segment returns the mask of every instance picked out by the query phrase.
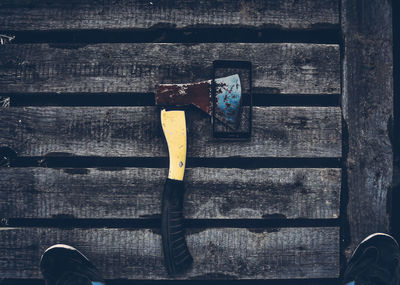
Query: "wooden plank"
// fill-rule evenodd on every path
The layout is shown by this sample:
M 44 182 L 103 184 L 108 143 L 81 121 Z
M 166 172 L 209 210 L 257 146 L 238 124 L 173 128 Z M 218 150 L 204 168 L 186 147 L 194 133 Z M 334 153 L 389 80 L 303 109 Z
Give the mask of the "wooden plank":
M 138 218 L 159 217 L 161 209 L 161 197 L 164 183 L 168 173 L 167 169 L 154 168 L 76 169 L 18 168 L 2 168 L 0 172 L 0 218 L 48 218 L 64 216 L 79 218 Z M 238 169 L 210 168 L 190 168 L 186 170 L 185 179 L 186 193 L 184 205 L 184 217 L 194 219 L 237 219 L 293 219 L 297 218 L 314 219 L 339 218 L 339 199 L 341 183 L 341 169 Z
M 349 195 L 347 210 L 349 220 L 351 240 L 346 252 L 348 257 L 357 244 L 370 233 L 377 232 L 389 232 L 389 222 L 388 193 L 392 187 L 393 164 L 393 153 L 391 141 L 393 110 L 393 76 L 392 71 L 393 63 L 391 2 L 380 2 L 364 0 L 344 0 L 342 4 L 342 26 L 344 38 L 344 63 L 343 86 L 343 114 L 348 130 L 348 148 L 345 154 L 345 158 L 347 170 L 347 184 Z
M 36 156 L 67 155 L 117 157 L 168 157 L 168 152 L 164 137 L 162 133 L 158 108 L 154 107 L 18 107 L 0 109 L 0 147 L 8 147 L 12 149 L 20 156 Z M 225 142 L 213 140 L 211 129 L 210 118 L 200 111 L 195 110 L 187 112 L 188 142 L 188 157 L 341 157 L 341 111 L 339 107 L 254 107 L 253 112 L 253 132 L 251 141 L 241 141 Z
M 395 1 L 392 6 L 393 26 L 393 58 L 394 64 L 393 68 L 394 88 L 394 107 L 393 140 L 394 149 L 393 147 L 394 156 L 393 181 L 391 202 L 392 206 L 391 219 L 391 232 L 396 239 L 400 241 L 400 223 L 397 222 L 400 220 L 400 207 L 396 207 L 395 205 L 400 205 L 400 99 L 400 35 L 400 1 Z
M 0 93 L 13 93 L 58 92 L 62 93 L 85 92 L 97 93 L 108 92 L 131 92 L 142 93 L 155 92 L 155 85 L 162 83 L 177 83 L 194 82 L 210 79 L 213 61 L 218 59 L 235 60 L 247 60 L 253 62 L 253 84 L 255 93 L 310 94 L 340 94 L 340 58 L 338 45 L 283 43 L 217 43 L 195 44 L 137 43 L 115 43 L 113 44 L 93 44 L 89 45 L 73 44 L 28 44 L 0 46 Z
M 186 236 L 188 246 L 194 258 L 193 268 L 177 279 L 280 279 L 303 278 L 336 278 L 339 274 L 339 228 L 330 227 L 328 228 L 283 228 L 272 231 L 257 229 L 227 228 L 201 229 L 190 229 Z M 35 228 L 0 228 L 0 255 L 1 273 L 4 278 L 39 278 L 39 260 L 41 255 L 46 248 L 56 243 L 66 243 L 79 249 L 98 267 L 106 279 L 168 279 L 163 264 L 161 245 L 161 237 L 157 231 L 145 229 L 77 229 Z
M 184 0 L 176 1 L 160 0 L 150 1 L 126 0 L 114 1 L 66 0 L 50 2 L 46 1 L 4 0 L 0 2 L 0 27 L 5 30 L 47 30 L 106 29 L 144 29 L 162 27 L 178 28 L 215 27 L 226 26 L 260 28 L 293 29 L 312 29 L 338 26 L 339 20 L 339 0 L 324 0 L 317 1 L 309 0 L 298 1 L 292 0 L 283 2 L 278 0 L 230 1 L 206 1 Z

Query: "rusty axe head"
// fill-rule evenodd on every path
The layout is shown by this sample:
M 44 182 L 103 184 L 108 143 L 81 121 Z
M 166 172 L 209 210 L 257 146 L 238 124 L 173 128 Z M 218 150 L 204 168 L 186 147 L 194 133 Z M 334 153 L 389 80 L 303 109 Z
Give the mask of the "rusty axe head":
M 211 80 L 194 83 L 180 84 L 162 84 L 158 85 L 155 100 L 156 105 L 169 106 L 180 106 L 193 105 L 200 109 L 211 116 L 213 115 L 213 108 L 215 108 L 214 112 L 215 118 L 228 125 L 236 127 L 238 126 L 240 118 L 240 112 L 242 100 L 241 86 L 239 76 L 240 75 L 237 74 L 226 77 L 215 79 L 215 100 L 213 105 L 212 90 L 212 82 Z

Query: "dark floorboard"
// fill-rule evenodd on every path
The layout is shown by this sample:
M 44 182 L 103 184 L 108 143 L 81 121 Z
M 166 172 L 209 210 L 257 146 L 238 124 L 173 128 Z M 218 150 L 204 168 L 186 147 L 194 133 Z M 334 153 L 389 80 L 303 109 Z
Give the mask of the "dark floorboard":
M 394 67 L 393 71 L 394 77 L 394 114 L 395 118 L 394 123 L 394 171 L 392 201 L 392 232 L 396 239 L 400 240 L 400 167 L 400 33 L 400 1 L 393 1 L 393 46 L 394 54 L 393 58 L 394 62 Z

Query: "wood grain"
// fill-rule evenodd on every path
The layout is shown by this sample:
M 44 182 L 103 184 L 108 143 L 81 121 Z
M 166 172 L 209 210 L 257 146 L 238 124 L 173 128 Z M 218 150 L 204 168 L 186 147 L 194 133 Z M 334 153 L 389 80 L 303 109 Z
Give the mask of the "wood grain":
M 136 218 L 159 217 L 161 209 L 161 195 L 168 170 L 156 168 L 115 168 L 111 169 L 77 168 L 58 169 L 36 168 L 2 168 L 0 172 L 0 218 L 49 218 L 66 216 L 77 218 Z M 185 174 L 185 186 L 184 217 L 191 219 L 293 219 L 297 218 L 314 219 L 338 218 L 339 214 L 339 199 L 341 183 L 341 169 L 235 169 L 213 168 L 188 168 Z
M 392 72 L 393 64 L 391 3 L 362 0 L 347 0 L 342 2 L 342 26 L 344 38 L 344 55 L 343 98 L 342 103 L 344 119 L 348 130 L 348 145 L 345 150 L 349 199 L 347 207 L 347 212 L 349 220 L 351 241 L 347 251 L 348 258 L 357 244 L 368 235 L 375 232 L 389 232 L 389 220 L 388 195 L 392 186 L 393 164 L 393 151 L 391 141 L 393 110 L 393 76 Z
M 318 1 L 308 0 L 297 1 L 293 0 L 287 1 L 272 0 L 264 1 L 260 0 L 246 1 L 214 1 L 210 0 L 204 1 L 187 0 L 173 1 L 165 0 L 143 1 L 134 0 L 104 1 L 90 1 L 66 0 L 50 2 L 42 0 L 38 1 L 31 0 L 2 0 L 0 4 L 0 27 L 5 30 L 61 30 L 66 29 L 70 30 L 101 29 L 144 29 L 162 27 L 180 28 L 205 27 L 241 26 L 255 28 L 304 29 L 326 28 L 339 26 L 339 0 L 322 0 Z
M 12 149 L 20 156 L 49 156 L 58 155 L 67 156 L 71 155 L 113 157 L 168 157 L 167 147 L 162 133 L 158 109 L 153 107 L 17 107 L 0 109 L 0 147 L 8 147 Z M 341 110 L 337 107 L 253 107 L 253 132 L 251 141 L 238 141 L 228 142 L 213 140 L 212 135 L 212 130 L 209 117 L 201 112 L 196 110 L 188 111 L 186 118 L 188 130 L 188 157 L 341 157 Z
M 273 93 L 292 94 L 340 94 L 340 58 L 338 45 L 285 43 L 217 43 L 197 44 L 123 43 L 105 44 L 25 44 L 0 46 L 0 93 L 35 93 L 39 92 L 56 93 L 102 93 L 109 92 L 148 93 L 155 92 L 155 85 L 162 83 L 177 83 L 196 82 L 210 79 L 212 72 L 212 62 L 218 59 L 251 61 L 253 65 L 253 85 L 255 93 L 269 94 Z
M 337 278 L 339 273 L 339 228 L 331 227 L 329 228 L 282 228 L 271 231 L 260 229 L 222 228 L 212 229 L 192 229 L 188 231 L 186 237 L 189 249 L 194 257 L 193 267 L 186 273 L 176 279 L 279 279 L 302 278 Z M 65 243 L 75 247 L 84 253 L 100 270 L 106 279 L 168 279 L 163 264 L 161 245 L 161 237 L 157 231 L 146 229 L 73 229 L 39 228 L 0 228 L 0 255 L 1 273 L 4 278 L 39 278 L 39 260 L 41 255 L 46 248 L 57 243 Z

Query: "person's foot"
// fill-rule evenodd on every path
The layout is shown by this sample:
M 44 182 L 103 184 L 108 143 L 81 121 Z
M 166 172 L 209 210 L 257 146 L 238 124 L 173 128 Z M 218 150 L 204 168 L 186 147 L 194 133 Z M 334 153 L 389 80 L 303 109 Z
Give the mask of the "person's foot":
M 61 244 L 57 244 L 48 248 L 41 257 L 40 265 L 40 269 L 47 285 L 103 285 L 105 283 L 96 267 L 81 253 L 76 249 L 70 246 Z
M 400 254 L 399 245 L 393 237 L 389 235 L 381 233 L 377 233 L 369 236 L 360 243 L 354 252 L 348 264 L 343 277 L 343 284 L 348 285 L 365 285 L 369 284 L 386 285 L 398 285 L 400 281 Z

